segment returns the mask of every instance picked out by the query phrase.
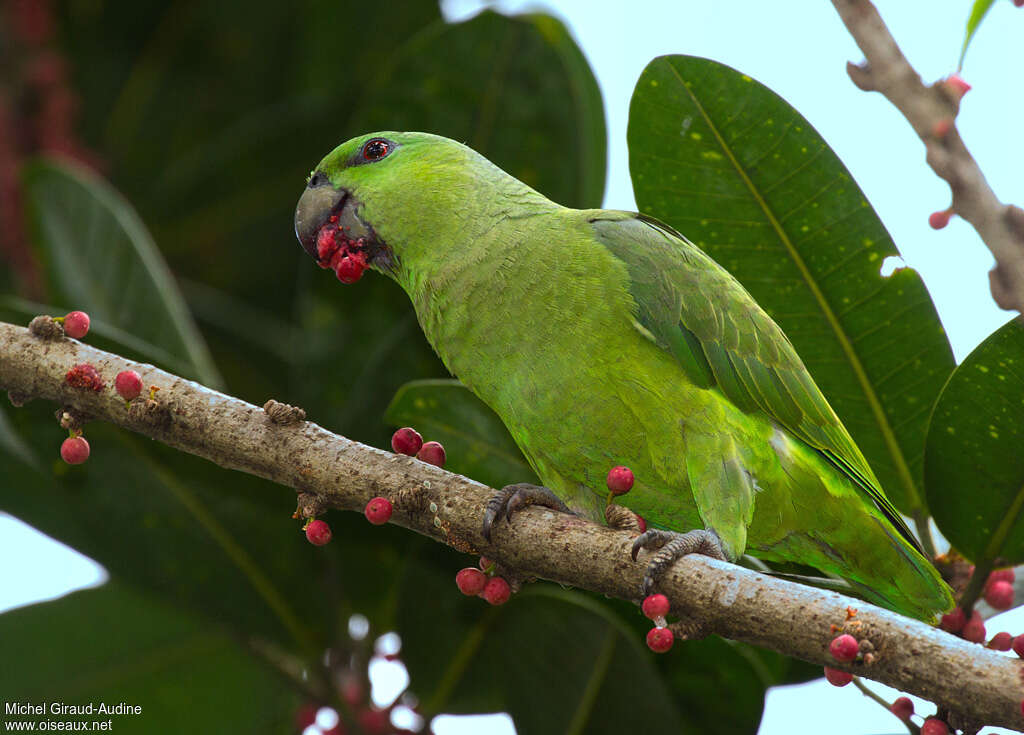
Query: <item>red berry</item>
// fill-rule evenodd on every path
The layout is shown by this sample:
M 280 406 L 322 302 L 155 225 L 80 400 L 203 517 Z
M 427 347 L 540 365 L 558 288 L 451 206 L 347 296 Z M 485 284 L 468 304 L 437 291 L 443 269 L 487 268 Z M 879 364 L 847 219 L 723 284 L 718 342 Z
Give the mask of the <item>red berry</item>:
M 69 313 L 64 318 L 64 330 L 66 335 L 73 338 L 78 339 L 82 338 L 88 333 L 90 325 L 90 317 L 84 312 L 75 310 Z
M 930 717 L 925 720 L 921 727 L 920 731 L 921 735 L 949 735 L 949 731 L 947 725 L 943 721 L 933 717 Z
M 929 224 L 932 228 L 937 230 L 945 228 L 949 222 L 952 214 L 951 210 L 935 211 L 929 216 L 928 220 Z
M 1013 0 L 1013 3 L 1015 7 L 1024 7 L 1024 0 Z
M 388 499 L 381 497 L 375 497 L 368 502 L 363 513 L 372 524 L 379 525 L 387 523 L 391 517 L 393 512 L 393 505 Z
M 444 448 L 439 442 L 434 441 L 430 441 L 423 444 L 416 454 L 417 459 L 422 461 L 439 467 L 443 467 L 446 460 L 446 456 Z
M 961 631 L 961 635 L 964 639 L 974 643 L 981 643 L 985 641 L 986 633 L 984 623 L 976 609 L 972 614 L 971 618 L 966 622 Z
M 308 541 L 314 545 L 318 546 L 322 546 L 330 542 L 333 535 L 329 526 L 324 520 L 313 520 L 305 527 L 305 533 Z
M 842 634 L 833 639 L 829 646 L 829 652 L 837 661 L 848 662 L 855 660 L 859 652 L 859 644 L 856 638 L 848 634 Z
M 487 582 L 488 578 L 481 570 L 472 567 L 460 570 L 456 576 L 456 583 L 461 593 L 468 596 L 474 596 L 480 594 L 483 590 Z
M 644 533 L 647 529 L 647 525 L 645 519 L 641 516 L 637 515 L 637 521 L 640 533 Z
M 890 710 L 894 715 L 903 720 L 909 719 L 914 712 L 914 703 L 907 697 L 899 697 L 894 701 L 890 707 Z
M 607 486 L 613 495 L 619 495 L 627 493 L 633 487 L 634 481 L 634 474 L 628 467 L 622 466 L 616 466 L 611 469 L 607 476 Z
M 118 373 L 115 379 L 115 389 L 119 395 L 127 401 L 130 401 L 140 395 L 142 388 L 142 383 L 141 378 L 137 372 L 133 370 L 126 370 Z
M 64 440 L 60 449 L 60 453 L 63 460 L 68 464 L 75 465 L 83 463 L 88 459 L 90 452 L 90 446 L 84 437 L 80 436 L 74 436 Z
M 1015 572 L 1013 568 L 1005 568 L 992 571 L 986 581 L 986 586 L 990 585 L 996 582 L 1001 581 L 1007 582 L 1012 584 L 1015 580 Z
M 987 603 L 996 610 L 1006 610 L 1012 606 L 1014 599 L 1014 589 L 1011 583 L 1000 580 L 993 583 L 989 583 L 985 591 L 984 598 Z
M 1012 643 L 1012 649 L 1019 657 L 1024 658 L 1024 635 L 1019 635 L 1014 637 Z
M 357 282 L 361 277 L 366 269 L 365 257 L 358 257 L 362 253 L 351 253 L 350 255 L 340 258 L 334 265 L 336 276 L 342 283 L 349 284 Z
M 966 622 L 966 617 L 964 611 L 959 607 L 955 607 L 951 612 L 943 615 L 940 621 L 939 627 L 943 630 L 952 633 L 957 633 L 961 631 Z
M 511 595 L 511 589 L 507 581 L 500 577 L 495 576 L 488 579 L 479 595 L 490 604 L 495 606 L 504 604 L 508 601 Z
M 670 608 L 670 604 L 666 596 L 662 594 L 653 594 L 646 597 L 642 603 L 642 612 L 648 618 L 652 620 L 667 615 Z
M 999 632 L 992 637 L 988 642 L 987 647 L 994 650 L 1002 651 L 1006 651 L 1010 650 L 1013 644 L 1013 637 L 1007 632 Z
M 404 427 L 395 431 L 391 439 L 391 443 L 392 447 L 395 452 L 414 457 L 423 445 L 422 436 L 414 429 L 410 427 Z
M 663 653 L 668 651 L 672 646 L 674 642 L 674 636 L 671 630 L 666 627 L 654 627 L 646 634 L 646 644 L 654 653 Z
M 89 389 L 98 392 L 105 386 L 105 382 L 93 365 L 86 363 L 82 363 L 74 366 L 68 370 L 65 376 L 65 382 L 73 388 Z
M 831 668 L 826 666 L 824 669 L 824 675 L 827 681 L 834 686 L 841 687 L 845 686 L 851 682 L 854 674 L 840 670 Z

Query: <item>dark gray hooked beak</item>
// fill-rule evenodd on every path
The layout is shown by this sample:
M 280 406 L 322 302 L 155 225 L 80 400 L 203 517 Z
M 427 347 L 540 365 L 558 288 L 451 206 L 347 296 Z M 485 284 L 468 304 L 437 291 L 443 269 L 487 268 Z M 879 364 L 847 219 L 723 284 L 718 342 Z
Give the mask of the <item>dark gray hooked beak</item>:
M 294 222 L 295 234 L 305 251 L 313 258 L 317 259 L 316 241 L 318 232 L 336 210 L 344 208 L 349 193 L 343 189 L 335 189 L 323 173 L 315 173 L 310 180 L 296 207 Z

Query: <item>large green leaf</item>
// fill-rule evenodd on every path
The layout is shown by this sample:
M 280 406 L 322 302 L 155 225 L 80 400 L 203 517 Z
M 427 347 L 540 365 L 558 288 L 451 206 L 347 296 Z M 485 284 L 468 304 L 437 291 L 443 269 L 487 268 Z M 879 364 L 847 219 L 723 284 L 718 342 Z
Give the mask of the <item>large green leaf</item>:
M 100 588 L 78 592 L 61 599 L 0 614 L 0 634 L 8 664 L 0 669 L 0 689 L 8 702 L 61 703 L 68 705 L 104 704 L 113 708 L 121 703 L 141 707 L 141 714 L 104 714 L 57 716 L 5 716 L 1 721 L 111 722 L 114 733 L 225 732 L 286 733 L 301 699 L 278 674 L 244 650 L 229 634 L 194 616 L 183 614 L 113 582 Z
M 504 710 L 511 714 L 520 733 L 610 733 L 660 731 L 678 733 L 753 733 L 760 719 L 764 688 L 749 659 L 719 638 L 676 644 L 670 654 L 660 657 L 647 651 L 642 639 L 650 625 L 633 605 L 630 622 L 595 597 L 544 583 L 527 586 L 503 607 L 489 608 L 482 600 L 450 594 L 432 598 L 431 606 L 420 603 L 442 579 L 450 585 L 452 576 L 437 566 L 415 561 L 407 569 L 399 603 L 399 631 L 403 637 L 403 658 L 425 715 L 441 712 L 469 713 Z
M 424 30 L 403 47 L 374 82 L 374 93 L 353 119 L 360 132 L 377 129 L 418 130 L 440 134 L 466 143 L 521 180 L 558 202 L 573 207 L 600 207 L 604 189 L 606 156 L 606 134 L 600 91 L 590 67 L 562 23 L 549 15 L 538 14 L 510 17 L 488 10 L 460 24 L 438 22 Z
M 671 56 L 656 58 L 644 71 L 633 94 L 628 132 L 632 178 L 639 208 L 678 229 L 735 275 L 786 332 L 822 390 L 866 456 L 890 498 L 902 512 L 921 517 L 925 512 L 921 474 L 925 430 L 930 407 L 954 365 L 951 349 L 921 278 L 911 269 L 899 269 L 889 277 L 879 275 L 884 258 L 899 255 L 886 230 L 843 164 L 802 116 L 775 93 L 749 77 L 719 63 L 695 57 Z
M 949 379 L 935 407 L 928 430 L 925 471 L 929 506 L 941 531 L 954 547 L 977 563 L 1001 558 L 1004 564 L 1024 563 L 1024 392 L 1024 326 L 1016 318 L 992 334 L 967 357 Z
M 45 261 L 52 301 L 73 309 L 85 310 L 94 318 L 148 345 L 153 356 L 166 356 L 163 361 L 210 386 L 219 387 L 221 379 L 170 272 L 145 227 L 129 203 L 106 182 L 87 169 L 66 161 L 41 159 L 24 167 L 22 180 L 26 206 L 37 250 Z
M 401 387 L 394 397 L 385 414 L 385 419 L 393 426 L 411 426 L 423 434 L 425 440 L 439 440 L 446 448 L 446 468 L 494 487 L 521 482 L 538 482 L 536 476 L 498 416 L 458 380 L 415 380 Z

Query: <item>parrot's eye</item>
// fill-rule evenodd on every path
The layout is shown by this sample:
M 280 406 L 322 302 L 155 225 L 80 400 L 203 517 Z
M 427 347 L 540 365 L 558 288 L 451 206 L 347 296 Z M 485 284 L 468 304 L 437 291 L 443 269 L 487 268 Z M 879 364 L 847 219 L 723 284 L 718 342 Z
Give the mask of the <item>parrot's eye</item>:
M 392 146 L 387 140 L 379 139 L 373 139 L 364 144 L 362 151 L 362 157 L 367 161 L 372 162 L 382 159 L 390 153 Z

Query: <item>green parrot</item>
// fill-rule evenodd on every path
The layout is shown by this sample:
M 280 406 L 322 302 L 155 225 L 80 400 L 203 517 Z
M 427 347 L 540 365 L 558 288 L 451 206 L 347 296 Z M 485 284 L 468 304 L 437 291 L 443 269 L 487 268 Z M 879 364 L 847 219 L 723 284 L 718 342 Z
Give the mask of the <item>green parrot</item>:
M 816 385 L 786 336 L 733 276 L 680 234 L 648 216 L 623 211 L 570 209 L 554 203 L 459 142 L 425 133 L 377 132 L 344 142 L 318 163 L 296 208 L 295 231 L 301 245 L 318 263 L 349 283 L 371 268 L 393 278 L 410 297 L 422 331 L 448 369 L 499 416 L 545 486 L 511 486 L 487 509 L 484 528 L 521 505 L 537 502 L 602 522 L 606 503 L 605 473 L 620 464 L 633 469 L 636 485 L 619 500 L 655 527 L 638 538 L 638 546 L 700 552 L 735 560 L 744 552 L 765 560 L 798 562 L 844 578 L 869 601 L 931 623 L 954 604 L 949 590 L 883 492 L 868 463 Z

